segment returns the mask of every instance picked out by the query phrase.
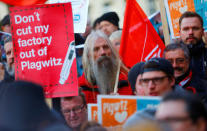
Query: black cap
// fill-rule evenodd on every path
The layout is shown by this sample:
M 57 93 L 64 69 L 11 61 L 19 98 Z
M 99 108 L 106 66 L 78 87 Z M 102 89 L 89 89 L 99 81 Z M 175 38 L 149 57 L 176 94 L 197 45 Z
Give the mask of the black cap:
M 119 18 L 116 12 L 110 12 L 103 14 L 99 19 L 100 22 L 105 21 L 107 21 L 111 23 L 119 28 Z
M 9 25 L 10 25 L 10 17 L 11 16 L 7 15 L 2 19 L 1 24 L 2 26 Z
M 174 76 L 174 70 L 170 62 L 167 60 L 163 58 L 153 58 L 149 60 L 145 63 L 143 71 L 144 74 L 144 72 L 157 71 L 162 71 L 168 75 L 169 76 Z
M 136 80 L 138 76 L 138 75 L 142 73 L 143 67 L 145 63 L 144 62 L 140 62 L 140 63 L 135 64 L 130 70 L 128 74 L 128 79 L 130 83 L 132 90 L 135 91 L 135 88 Z

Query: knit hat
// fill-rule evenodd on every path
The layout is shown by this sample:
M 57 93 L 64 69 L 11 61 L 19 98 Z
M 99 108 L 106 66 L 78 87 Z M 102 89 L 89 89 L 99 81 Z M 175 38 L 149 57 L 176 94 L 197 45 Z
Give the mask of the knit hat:
M 145 63 L 145 64 L 143 68 L 143 74 L 144 72 L 157 71 L 162 71 L 168 75 L 169 76 L 174 76 L 174 70 L 170 62 L 167 60 L 163 58 L 153 58 L 149 60 Z
M 128 79 L 130 83 L 132 90 L 135 91 L 135 88 L 136 80 L 138 76 L 138 75 L 142 73 L 143 65 L 144 67 L 144 62 L 140 62 L 140 63 L 135 64 L 130 70 L 128 74 Z
M 7 15 L 2 19 L 1 24 L 2 26 L 9 25 L 10 25 L 10 17 L 11 16 Z
M 111 23 L 119 28 L 119 18 L 116 12 L 109 12 L 104 14 L 99 18 L 99 22 L 106 21 L 110 22 Z

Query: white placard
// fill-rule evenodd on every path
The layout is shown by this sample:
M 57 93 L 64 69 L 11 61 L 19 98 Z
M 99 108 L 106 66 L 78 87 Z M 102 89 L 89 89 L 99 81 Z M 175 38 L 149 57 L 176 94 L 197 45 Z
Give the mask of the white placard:
M 72 3 L 73 19 L 74 29 L 74 33 L 84 33 L 86 28 L 88 13 L 89 0 L 48 0 L 47 4 L 48 2 L 49 4 L 58 3 L 65 3 L 70 2 Z

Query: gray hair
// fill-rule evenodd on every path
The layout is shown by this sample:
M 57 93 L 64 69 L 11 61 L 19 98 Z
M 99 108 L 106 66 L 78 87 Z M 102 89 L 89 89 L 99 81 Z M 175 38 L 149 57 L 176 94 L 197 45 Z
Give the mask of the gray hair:
M 186 59 L 190 60 L 190 53 L 188 48 L 185 44 L 181 43 L 172 43 L 168 45 L 167 45 L 165 49 L 164 48 L 163 56 L 165 59 L 165 53 L 169 51 L 173 51 L 179 49 L 183 50 L 184 54 L 184 55 L 186 58 Z
M 87 38 L 84 45 L 83 57 L 82 58 L 83 67 L 86 79 L 87 79 L 89 83 L 93 85 L 95 84 L 95 80 L 92 67 L 93 67 L 92 65 L 94 61 L 93 52 L 94 54 L 93 48 L 94 50 L 94 45 L 96 41 L 98 38 L 102 38 L 106 40 L 107 42 L 107 44 L 111 50 L 111 54 L 115 59 L 115 60 L 119 61 L 120 60 L 118 55 L 115 50 L 112 46 L 112 45 L 109 39 L 102 31 L 98 30 L 97 31 L 93 31 Z
M 110 35 L 110 38 L 109 36 L 110 41 L 114 41 L 112 40 L 117 39 L 121 40 L 122 32 L 122 30 L 118 30 L 114 32 Z

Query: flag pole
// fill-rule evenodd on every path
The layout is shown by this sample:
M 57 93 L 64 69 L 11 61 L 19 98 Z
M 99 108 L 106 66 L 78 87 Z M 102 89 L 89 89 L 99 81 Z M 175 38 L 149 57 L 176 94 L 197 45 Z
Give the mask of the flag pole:
M 118 84 L 120 71 L 121 61 L 119 59 L 118 63 L 118 67 L 116 77 L 114 88 L 114 94 L 117 94 L 118 90 Z
M 170 38 L 168 26 L 166 15 L 166 12 L 164 4 L 164 0 L 159 0 L 160 4 L 160 11 L 162 23 L 163 31 L 164 36 L 165 44 L 166 45 L 170 44 Z
M 52 108 L 52 98 L 45 98 L 46 103 L 51 110 Z

